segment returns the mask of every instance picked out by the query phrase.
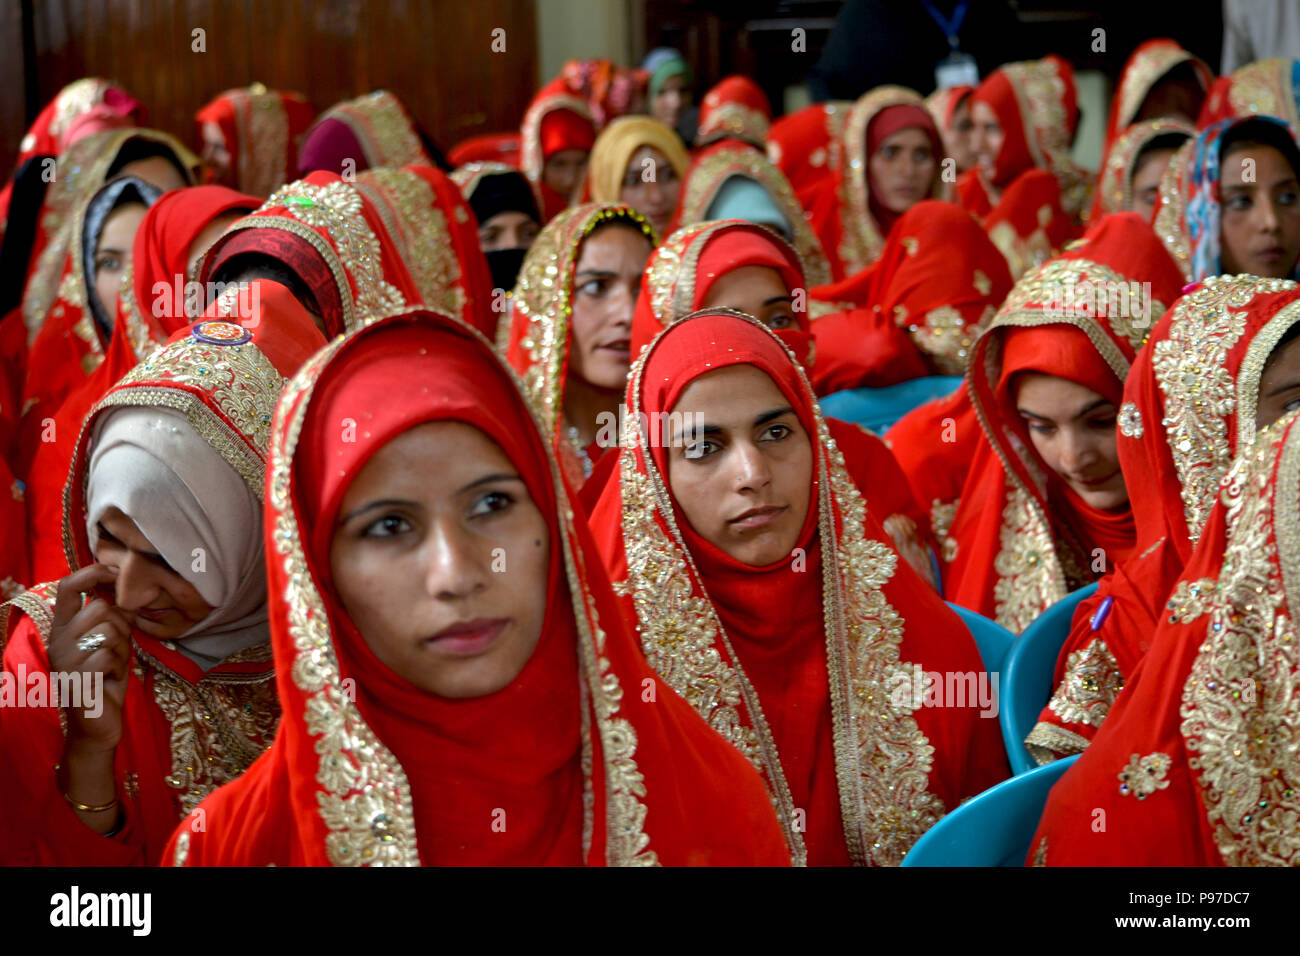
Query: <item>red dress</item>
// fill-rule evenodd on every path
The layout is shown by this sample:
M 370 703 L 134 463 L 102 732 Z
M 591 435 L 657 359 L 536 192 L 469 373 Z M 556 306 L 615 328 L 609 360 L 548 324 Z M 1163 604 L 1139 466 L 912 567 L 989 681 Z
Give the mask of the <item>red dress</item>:
M 849 305 L 839 313 L 821 316 L 812 325 L 818 345 L 817 380 L 826 382 L 826 391 L 866 386 L 879 387 L 922 375 L 963 375 L 970 347 L 1013 284 L 1001 254 L 970 215 L 951 203 L 922 200 L 898 218 L 875 262 L 860 272 L 836 284 L 812 289 L 815 300 Z
M 133 629 L 121 740 L 115 752 L 113 775 L 125 825 L 113 838 L 100 835 L 83 824 L 60 793 L 53 769 L 64 749 L 63 711 L 48 704 L 0 709 L 0 763 L 11 770 L 0 782 L 0 797 L 12 831 L 4 862 L 31 865 L 157 865 L 171 830 L 210 790 L 240 774 L 268 744 L 279 714 L 269 648 L 265 643 L 240 651 L 205 673 L 172 642 L 153 639 Z M 68 506 L 63 522 L 70 565 L 80 569 L 96 562 L 87 539 L 84 496 L 93 424 L 105 410 L 126 405 L 179 409 L 243 479 L 260 498 L 271 417 L 286 372 L 291 373 L 324 341 L 301 309 L 298 322 L 263 326 L 251 333 L 228 322 L 208 321 L 178 332 L 172 343 L 133 370 L 98 404 L 81 433 L 69 481 Z M 48 644 L 58 583 L 50 582 L 25 591 L 3 609 L 4 671 L 49 678 Z
M 183 865 L 436 865 L 481 864 L 695 865 L 784 864 L 790 856 L 758 774 L 650 671 L 623 621 L 584 524 L 574 521 L 567 488 L 548 450 L 549 438 L 487 340 L 451 320 L 421 311 L 388 317 L 336 341 L 291 383 L 275 420 L 265 525 L 268 546 L 282 557 L 269 562 L 271 633 L 284 716 L 272 747 L 240 779 L 215 792 L 174 835 L 166 860 Z M 419 423 L 457 420 L 481 430 L 507 455 L 548 524 L 550 552 L 546 613 L 538 646 L 512 684 L 486 696 L 448 700 L 420 690 L 376 659 L 330 585 L 328 551 L 342 499 L 354 477 L 377 448 Z M 342 441 L 336 421 L 363 408 L 371 415 L 361 441 Z M 392 382 L 431 382 L 393 402 Z
M 1229 470 L 1194 553 L 1164 608 L 1151 648 L 1116 701 L 1095 739 L 1051 791 L 1031 847 L 1030 862 L 1044 865 L 1207 866 L 1293 866 L 1300 862 L 1297 745 L 1297 644 L 1295 627 L 1297 538 L 1295 475 L 1300 462 L 1300 433 L 1291 414 L 1261 434 Z
M 1136 359 L 1126 384 L 1119 420 L 1119 457 L 1130 491 L 1137 534 L 1134 554 L 1102 579 L 1096 594 L 1081 603 L 1056 665 L 1055 692 L 1026 741 L 1040 763 L 1082 751 L 1097 732 L 1119 692 L 1149 648 L 1168 595 L 1186 565 L 1233 457 L 1254 439 L 1261 369 L 1278 340 L 1294 323 L 1294 316 L 1281 312 L 1300 298 L 1292 283 L 1251 277 L 1213 278 L 1175 302 Z
M 667 487 L 665 444 L 637 434 L 620 448 L 617 469 L 592 513 L 591 526 L 651 665 L 762 772 L 800 859 L 815 865 L 896 865 L 915 840 L 949 809 L 1006 776 L 1006 762 L 995 723 L 974 706 L 923 707 L 917 669 L 976 673 L 982 670 L 977 651 L 960 621 L 893 551 L 822 421 L 808 382 L 778 338 L 753 319 L 726 312 L 709 312 L 673 326 L 656 339 L 633 370 L 626 399 L 632 415 L 667 413 L 695 377 L 718 368 L 748 363 L 768 374 L 788 400 L 813 444 L 814 474 L 810 503 L 794 559 L 762 567 L 746 566 L 705 541 L 693 530 Z
M 943 548 L 950 555 L 944 580 L 946 598 L 994 619 L 1017 634 L 1066 593 L 1088 583 L 1133 551 L 1135 532 L 1131 509 L 1100 511 L 1087 504 L 1037 456 L 1026 425 L 1015 407 L 1011 376 L 1029 370 L 1079 383 L 1119 405 L 1130 364 L 1147 336 L 1151 322 L 1177 296 L 1181 277 L 1148 226 L 1134 213 L 1123 213 L 1105 218 L 1079 246 L 1045 264 L 1016 285 L 972 355 L 967 385 L 984 433 Z M 1142 285 L 1116 310 L 1109 307 L 1130 282 L 1150 283 L 1150 299 Z
M 994 111 L 1004 135 L 991 172 L 975 167 L 958 178 L 957 190 L 961 204 L 984 222 L 990 237 L 1007 258 L 1013 279 L 1043 263 L 1076 236 L 1091 203 L 1093 175 L 1074 165 L 1068 153 L 1079 118 L 1072 67 L 1054 54 L 1041 60 L 1007 64 L 985 78 L 972 96 L 972 103 L 984 103 Z

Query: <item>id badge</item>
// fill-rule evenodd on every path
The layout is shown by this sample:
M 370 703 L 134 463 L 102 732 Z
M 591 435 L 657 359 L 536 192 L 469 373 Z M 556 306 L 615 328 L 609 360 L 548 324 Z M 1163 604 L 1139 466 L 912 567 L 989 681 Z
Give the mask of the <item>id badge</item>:
M 955 51 L 939 62 L 935 69 L 936 87 L 941 90 L 959 86 L 979 86 L 979 74 L 977 64 L 973 56 L 962 52 Z

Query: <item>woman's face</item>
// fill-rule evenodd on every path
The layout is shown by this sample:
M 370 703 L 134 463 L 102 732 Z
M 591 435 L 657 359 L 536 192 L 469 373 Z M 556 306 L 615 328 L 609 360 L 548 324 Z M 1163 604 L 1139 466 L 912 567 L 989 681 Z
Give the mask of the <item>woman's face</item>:
M 116 316 L 121 277 L 132 261 L 134 237 L 148 209 L 141 203 L 125 203 L 115 208 L 106 218 L 97 242 L 93 260 L 94 270 L 93 280 L 96 294 L 107 316 Z
M 744 266 L 732 270 L 719 277 L 709 288 L 701 308 L 730 308 L 752 315 L 774 331 L 796 328 L 798 323 L 794 314 L 792 295 L 777 269 L 765 266 Z
M 523 670 L 540 638 L 546 611 L 550 545 L 547 523 L 517 470 L 498 445 L 478 429 L 460 422 L 440 421 L 413 427 L 385 445 L 365 465 L 345 493 L 330 548 L 330 571 L 342 606 L 376 657 L 400 676 L 427 693 L 448 698 L 479 697 L 507 687 Z
M 566 198 L 572 197 L 586 175 L 588 156 L 588 152 L 580 149 L 568 149 L 558 151 L 544 161 L 543 180 L 546 185 Z
M 1221 264 L 1226 274 L 1247 273 L 1268 278 L 1287 278 L 1300 258 L 1300 181 L 1284 156 L 1272 146 L 1240 142 L 1227 151 L 1221 164 L 1220 200 L 1221 206 Z
M 684 76 L 679 74 L 664 81 L 653 101 L 652 108 L 654 118 L 670 128 L 675 129 L 684 111 L 690 105 L 692 97 Z
M 928 197 L 934 186 L 938 165 L 929 137 L 920 128 L 908 127 L 886 137 L 869 161 L 870 177 L 873 195 L 891 211 L 901 214 L 912 206 Z
M 98 538 L 95 550 L 96 561 L 115 572 L 113 603 L 126 614 L 132 625 L 147 635 L 162 640 L 174 639 L 200 622 L 214 610 L 203 598 L 196 588 L 169 565 L 146 538 L 132 519 L 116 508 L 109 508 L 98 522 Z
M 664 235 L 676 209 L 681 183 L 678 175 L 663 152 L 654 147 L 646 145 L 639 148 L 629 160 L 620 189 L 619 200 L 634 208 L 650 221 L 658 234 Z
M 204 122 L 201 127 L 202 149 L 201 159 L 211 170 L 213 182 L 229 185 L 233 185 L 231 157 L 224 135 L 219 125 L 213 122 Z
M 1261 375 L 1256 420 L 1257 429 L 1262 429 L 1300 407 L 1300 338 L 1296 338 L 1276 349 Z
M 1110 401 L 1087 387 L 1065 379 L 1040 373 L 1025 373 L 1019 380 L 1016 406 L 1027 427 L 1033 446 L 1045 464 L 1058 475 L 1090 506 L 1103 510 L 1118 509 L 1128 503 L 1128 495 L 1118 457 L 1116 435 L 1116 407 Z
M 695 533 L 745 565 L 761 567 L 792 557 L 809 508 L 813 461 L 812 444 L 789 403 L 770 376 L 753 365 L 737 365 L 702 374 L 688 385 L 671 411 L 682 423 L 680 437 L 669 435 L 667 479 L 673 496 Z
M 597 389 L 618 390 L 624 388 L 630 364 L 630 338 L 632 317 L 645 263 L 651 252 L 650 240 L 636 228 L 623 225 L 608 225 L 593 232 L 583 243 L 576 266 L 572 302 L 572 337 L 569 372 Z
M 1161 179 L 1176 150 L 1163 148 L 1151 150 L 1144 154 L 1133 174 L 1131 190 L 1132 198 L 1131 210 L 1141 215 L 1148 223 L 1152 222 Z
M 1001 149 L 1005 135 L 996 114 L 990 105 L 981 101 L 973 101 L 971 107 L 972 126 L 971 145 L 975 163 L 982 169 L 986 176 L 992 176 L 998 154 Z
M 520 211 L 505 211 L 492 216 L 480 225 L 478 232 L 481 248 L 484 253 L 495 251 L 530 247 L 540 231 L 538 223 L 529 215 Z
M 966 96 L 954 110 L 947 138 L 950 150 L 958 172 L 964 172 L 976 163 L 973 147 L 974 124 L 971 113 L 970 97 Z

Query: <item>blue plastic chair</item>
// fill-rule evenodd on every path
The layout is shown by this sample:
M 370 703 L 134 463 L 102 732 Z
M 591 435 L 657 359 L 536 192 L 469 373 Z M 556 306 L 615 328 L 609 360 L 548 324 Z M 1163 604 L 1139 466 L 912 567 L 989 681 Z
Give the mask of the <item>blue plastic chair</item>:
M 908 412 L 930 400 L 952 393 L 961 385 L 962 377 L 946 376 L 931 376 L 911 380 L 883 388 L 864 388 L 845 390 L 824 397 L 820 403 L 824 415 L 864 426 L 880 435 Z
M 1055 666 L 1061 650 L 1069 635 L 1072 620 L 1078 604 L 1097 590 L 1095 583 L 1071 593 L 1045 611 L 1015 640 L 1003 663 L 1001 682 L 1000 723 L 1009 760 L 1014 774 L 1023 774 L 1038 765 L 1024 746 L 1024 739 L 1033 728 L 1041 711 L 1052 695 Z
M 949 607 L 961 618 L 966 625 L 979 650 L 986 672 L 992 673 L 1000 671 L 1008 652 L 1016 640 L 1015 635 L 1002 626 L 978 613 L 947 601 Z
M 903 867 L 1023 867 L 1050 790 L 1079 756 L 1074 755 L 1008 779 L 971 799 L 947 815 L 921 837 L 901 862 Z

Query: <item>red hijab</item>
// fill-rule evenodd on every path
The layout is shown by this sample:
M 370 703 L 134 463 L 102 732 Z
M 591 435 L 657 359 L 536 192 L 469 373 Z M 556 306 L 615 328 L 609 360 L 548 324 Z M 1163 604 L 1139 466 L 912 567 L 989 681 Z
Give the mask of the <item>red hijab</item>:
M 569 205 L 572 197 L 562 195 L 544 183 L 544 167 L 547 159 L 564 150 L 575 149 L 589 153 L 595 141 L 596 130 L 591 111 L 585 100 L 569 91 L 562 78 L 557 78 L 539 91 L 527 110 L 521 125 L 520 167 L 542 198 L 542 213 L 544 221 L 548 221 Z
M 52 768 L 60 760 L 65 741 L 62 711 L 56 707 L 2 708 L 0 726 L 0 764 L 17 771 L 0 779 L 0 802 L 23 843 L 6 857 L 6 863 L 28 865 L 157 865 L 172 829 L 210 790 L 240 774 L 269 743 L 280 711 L 274 695 L 270 650 L 265 642 L 235 653 L 206 671 L 171 643 L 131 631 L 131 676 L 124 695 L 122 739 L 114 751 L 113 778 L 123 816 L 123 830 L 111 839 L 93 832 L 78 819 L 60 792 Z M 262 495 L 271 415 L 285 379 L 324 341 L 311 323 L 265 324 L 250 330 L 225 321 L 204 321 L 177 332 L 172 341 L 130 372 L 103 397 L 80 430 L 68 476 L 62 526 L 69 568 L 80 569 L 96 562 L 87 534 L 86 488 L 96 422 L 121 406 L 179 411 L 260 499 Z M 0 641 L 5 672 L 49 673 L 48 646 L 58 581 L 33 586 L 0 611 Z
M 211 122 L 220 128 L 231 161 L 227 179 L 223 184 L 263 198 L 292 178 L 296 170 L 299 142 L 315 117 L 313 107 L 302 94 L 290 91 L 268 90 L 260 84 L 224 91 L 195 113 L 197 127 Z
M 1127 128 L 1140 120 L 1141 109 L 1149 94 L 1171 71 L 1185 63 L 1190 64 L 1194 75 L 1204 94 L 1209 91 L 1213 78 L 1210 69 L 1202 60 L 1186 50 L 1175 40 L 1168 38 L 1155 38 L 1144 41 L 1136 48 L 1125 64 L 1113 96 L 1107 124 L 1103 155 L 1109 153 L 1117 137 Z M 1197 115 L 1185 117 L 1187 123 L 1196 122 Z
M 930 143 L 932 154 L 937 163 L 944 154 L 943 144 L 933 118 L 925 107 L 912 104 L 901 104 L 884 108 L 871 119 L 867 128 L 866 161 L 869 167 L 870 161 L 879 151 L 885 140 L 904 129 L 917 128 L 925 134 Z M 879 187 L 870 174 L 869 208 L 882 235 L 887 236 L 902 214 L 889 209 L 879 198 Z
M 977 345 L 969 366 L 968 387 L 984 433 L 950 531 L 955 551 L 945 579 L 946 597 L 996 620 L 1017 634 L 1066 592 L 1096 579 L 1098 548 L 1108 569 L 1131 552 L 1136 537 L 1130 508 L 1103 513 L 1085 503 L 1039 457 L 1014 403 L 1015 374 L 1032 370 L 1081 384 L 1118 404 L 1129 367 L 1153 320 L 1176 295 L 1181 281 L 1175 266 L 1145 222 L 1134 213 L 1106 216 L 1085 242 L 1020 280 Z M 1150 282 L 1150 298 L 1143 287 L 1111 315 L 1109 292 L 1132 282 Z
M 674 322 L 702 308 L 716 280 L 730 271 L 744 266 L 762 266 L 776 270 L 793 297 L 806 293 L 802 264 L 797 252 L 777 235 L 761 225 L 735 220 L 721 220 L 681 229 L 656 249 L 648 260 L 633 317 L 630 352 L 637 357 L 662 330 Z M 879 438 L 854 425 L 833 419 L 827 423 L 846 456 L 851 475 L 872 487 L 870 506 L 879 521 L 900 514 L 923 530 L 925 521 L 894 458 Z M 806 309 L 791 309 L 797 326 L 775 331 L 778 340 L 795 355 L 820 396 L 824 353 L 818 354 L 813 334 L 820 324 L 838 318 L 827 316 L 810 322 Z M 584 499 L 596 497 L 607 476 L 603 470 L 595 470 L 590 495 L 584 489 Z M 826 363 L 831 377 L 845 366 L 833 351 Z
M 242 253 L 260 253 L 276 260 L 301 279 L 316 300 L 330 338 L 355 327 L 370 318 L 406 307 L 412 280 L 377 206 L 365 201 L 362 190 L 333 173 L 318 171 L 278 189 L 256 212 L 231 226 L 207 252 L 200 268 L 200 281 L 210 283 L 223 265 Z M 428 251 L 433 256 L 446 255 L 445 248 Z
M 431 864 L 484 863 L 604 865 L 781 863 L 786 855 L 770 806 L 754 772 L 665 687 L 646 704 L 643 681 L 654 682 L 622 623 L 583 526 L 573 521 L 566 488 L 519 388 L 485 339 L 455 321 L 423 311 L 382 319 L 332 343 L 291 385 L 276 417 L 266 523 L 268 546 L 284 548 L 284 560 L 270 562 L 272 639 L 285 715 L 271 751 L 239 781 L 208 799 L 201 833 L 182 825 L 173 840 L 169 861 L 190 864 Z M 521 674 L 507 687 L 483 698 L 448 700 L 419 691 L 377 659 L 339 603 L 330 579 L 328 550 L 342 496 L 366 461 L 392 438 L 421 423 L 449 420 L 471 424 L 498 444 L 517 469 L 548 525 L 550 548 L 547 611 L 541 639 Z M 357 442 L 343 441 L 336 423 L 340 414 L 365 423 Z M 393 381 L 430 383 L 393 402 Z M 502 810 L 509 825 L 496 832 L 491 825 Z
M 1295 628 L 1297 540 L 1296 475 L 1300 467 L 1300 429 L 1293 413 L 1261 433 L 1229 470 L 1198 545 L 1164 607 L 1151 646 L 1090 745 L 1052 790 L 1031 846 L 1030 861 L 1042 865 L 1280 866 L 1296 864 L 1297 776 L 1297 645 Z M 1092 826 L 1101 811 L 1107 826 Z
M 1192 555 L 1234 456 L 1255 439 L 1261 371 L 1280 338 L 1300 320 L 1300 289 L 1290 281 L 1241 276 L 1211 278 L 1175 302 L 1139 354 L 1126 383 L 1119 419 L 1118 455 L 1129 488 L 1136 529 L 1135 554 L 1103 578 L 1096 593 L 1081 604 L 1057 662 L 1056 691 L 1026 742 L 1041 759 L 1081 752 L 1096 733 L 1119 691 L 1150 647 L 1168 595 Z
M 978 671 L 978 657 L 955 617 L 892 549 L 887 535 L 871 515 L 816 407 L 810 385 L 791 355 L 771 332 L 746 315 L 707 312 L 669 326 L 637 361 L 629 381 L 628 406 L 633 420 L 661 421 L 695 378 L 720 368 L 750 364 L 767 374 L 789 402 L 814 448 L 814 477 L 794 563 L 783 560 L 763 568 L 744 565 L 705 540 L 692 528 L 668 487 L 666 443 L 630 428 L 619 450 L 617 479 L 606 485 L 590 521 L 652 666 L 764 773 L 798 858 L 805 853 L 809 864 L 896 864 L 914 840 L 967 792 L 977 792 L 1006 774 L 995 726 L 968 710 L 920 711 L 865 706 L 873 692 L 862 688 L 905 660 Z M 856 739 L 834 730 L 846 724 L 856 729 Z M 849 673 L 857 690 L 846 694 Z
M 1069 154 L 1079 115 L 1072 67 L 1058 56 L 1051 55 L 1041 60 L 1006 64 L 988 76 L 972 95 L 972 104 L 985 103 L 996 115 L 1004 137 L 990 174 L 976 166 L 959 177 L 957 189 L 962 205 L 982 219 L 995 242 L 1007 256 L 1014 277 L 1042 263 L 1076 235 L 1091 204 L 1095 175 L 1075 165 Z M 1001 194 L 995 203 L 991 197 L 994 192 Z

